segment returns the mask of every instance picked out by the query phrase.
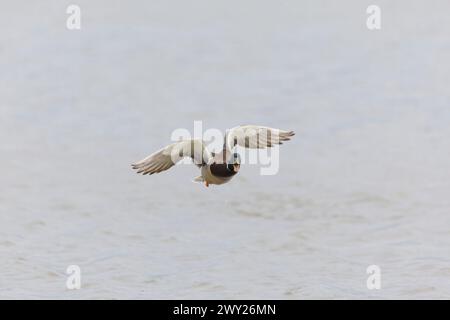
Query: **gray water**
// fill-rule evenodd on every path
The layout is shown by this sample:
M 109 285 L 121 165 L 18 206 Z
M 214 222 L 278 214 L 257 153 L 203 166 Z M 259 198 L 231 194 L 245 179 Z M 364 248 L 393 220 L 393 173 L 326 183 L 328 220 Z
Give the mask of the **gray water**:
M 76 0 L 82 11 L 82 30 L 66 30 L 66 1 L 33 1 L 1 1 L 0 23 L 0 298 L 52 299 L 261 298 L 282 299 L 450 298 L 450 25 L 448 1 L 376 1 L 382 11 L 381 31 L 368 31 L 366 24 L 368 1 L 98 1 Z M 204 128 L 226 129 L 246 122 L 296 131 L 295 138 L 280 148 L 280 170 L 276 176 L 260 176 L 258 165 L 244 165 L 240 174 L 227 185 L 207 187 L 190 182 L 199 172 L 194 166 L 183 165 L 150 177 L 137 176 L 129 165 L 170 142 L 171 132 L 177 128 L 193 129 L 193 121 L 202 120 Z M 81 267 L 81 290 L 66 289 L 66 267 L 74 264 Z M 367 266 L 378 265 L 381 270 L 381 290 L 367 290 Z

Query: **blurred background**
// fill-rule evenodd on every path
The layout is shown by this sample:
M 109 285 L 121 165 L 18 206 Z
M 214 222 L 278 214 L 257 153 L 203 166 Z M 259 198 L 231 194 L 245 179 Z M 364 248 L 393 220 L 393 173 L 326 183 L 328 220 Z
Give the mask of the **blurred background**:
M 1 1 L 0 29 L 0 299 L 207 299 L 214 298 L 291 299 L 450 298 L 450 89 L 450 1 L 315 1 L 205 1 L 137 1 L 20 1 Z M 179 127 L 193 130 L 194 120 L 202 120 L 204 128 L 226 129 L 241 124 L 256 124 L 296 131 L 295 139 L 280 148 L 280 170 L 275 176 L 260 176 L 258 165 L 245 165 L 232 183 L 208 188 L 190 181 L 199 174 L 195 166 L 180 166 L 159 175 L 140 177 L 129 168 L 131 163 L 170 143 L 171 132 Z M 66 289 L 66 268 L 73 264 L 81 267 L 81 290 Z M 67 8 L 71 3 L 81 7 L 81 30 L 66 29 Z M 368 30 L 366 8 L 373 3 L 381 7 L 381 30 Z M 367 266 L 378 265 L 381 270 L 381 290 L 367 290 Z

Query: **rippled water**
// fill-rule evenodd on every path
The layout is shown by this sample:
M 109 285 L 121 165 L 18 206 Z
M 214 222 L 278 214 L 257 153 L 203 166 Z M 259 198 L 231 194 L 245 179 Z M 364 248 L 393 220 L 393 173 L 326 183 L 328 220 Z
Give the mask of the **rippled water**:
M 365 25 L 367 4 L 359 1 L 287 1 L 279 2 L 181 1 L 77 1 L 82 11 L 82 30 L 66 30 L 66 3 L 48 0 L 37 3 L 18 1 L 1 5 L 0 18 L 0 298 L 139 298 L 267 298 L 284 299 L 315 298 L 450 298 L 450 90 L 449 1 L 381 1 L 382 29 L 370 32 Z M 230 184 L 206 188 L 190 181 L 199 173 L 194 166 L 180 166 L 163 174 L 146 177 L 137 176 L 128 165 L 170 142 L 171 131 L 177 128 L 193 129 L 193 120 L 202 120 L 204 128 L 228 128 L 239 124 L 254 123 L 297 131 L 294 140 L 280 147 L 281 167 L 277 176 L 259 176 L 259 167 L 246 165 Z M 82 269 L 82 289 L 66 290 L 66 267 L 75 263 Z M 381 290 L 366 289 L 366 268 L 374 264 L 381 268 Z

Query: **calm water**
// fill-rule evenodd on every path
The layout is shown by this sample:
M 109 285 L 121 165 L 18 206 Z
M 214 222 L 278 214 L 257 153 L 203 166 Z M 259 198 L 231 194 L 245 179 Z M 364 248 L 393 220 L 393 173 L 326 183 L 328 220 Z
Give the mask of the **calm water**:
M 377 1 L 382 10 L 382 30 L 370 32 L 365 26 L 367 3 L 359 1 L 284 1 L 280 3 L 213 1 L 132 1 L 122 2 L 77 0 L 82 10 L 82 30 L 66 30 L 66 2 L 45 0 L 38 3 L 18 1 L 0 5 L 0 298 L 108 299 L 113 298 L 272 298 L 279 299 L 322 298 L 450 298 L 450 37 L 449 1 Z M 204 128 L 226 129 L 239 124 L 254 123 L 297 131 L 294 140 L 281 147 L 281 168 L 276 176 L 259 176 L 259 166 L 246 166 L 230 184 L 207 188 L 190 181 L 199 173 L 194 166 L 180 166 L 163 174 L 146 177 L 137 176 L 128 165 L 170 142 L 171 131 L 177 128 L 193 129 L 193 120 L 202 120 Z M 82 270 L 82 290 L 66 290 L 66 267 L 76 263 Z M 381 290 L 366 289 L 366 267 L 375 264 L 381 268 Z

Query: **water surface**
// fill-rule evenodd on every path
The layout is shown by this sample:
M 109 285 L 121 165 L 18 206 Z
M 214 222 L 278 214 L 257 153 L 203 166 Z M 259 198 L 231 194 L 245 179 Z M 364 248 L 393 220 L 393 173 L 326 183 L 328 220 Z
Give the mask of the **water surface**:
M 382 29 L 370 32 L 365 25 L 367 3 L 359 1 L 286 1 L 280 2 L 236 1 L 76 1 L 82 11 L 82 30 L 66 30 L 66 3 L 47 0 L 34 3 L 19 1 L 2 4 L 0 20 L 0 298 L 92 299 L 215 298 L 291 299 L 318 298 L 450 298 L 450 108 L 450 26 L 448 1 L 377 1 L 382 10 Z M 296 131 L 295 139 L 280 148 L 281 171 L 275 176 L 259 176 L 259 167 L 247 165 L 228 185 L 206 188 L 190 181 L 199 174 L 195 166 L 180 166 L 161 175 L 142 177 L 131 171 L 130 164 L 168 143 L 175 128 L 193 129 L 193 121 L 202 120 L 204 128 L 224 129 L 249 122 Z M 67 290 L 65 269 L 74 263 L 82 269 L 82 290 Z M 366 267 L 375 264 L 382 269 L 382 290 L 366 289 Z

